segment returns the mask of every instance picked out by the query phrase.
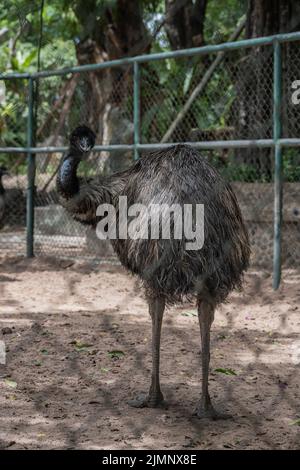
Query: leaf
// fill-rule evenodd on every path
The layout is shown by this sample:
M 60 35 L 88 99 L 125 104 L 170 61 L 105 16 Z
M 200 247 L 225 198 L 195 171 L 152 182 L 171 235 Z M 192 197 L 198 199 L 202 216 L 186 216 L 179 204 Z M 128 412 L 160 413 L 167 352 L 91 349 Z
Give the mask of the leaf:
M 101 372 L 106 373 L 110 370 L 109 369 L 102 367 L 100 370 Z
M 42 349 L 41 352 L 43 355 L 48 355 L 49 354 L 47 350 L 46 349 Z
M 11 59 L 11 62 L 12 68 L 14 71 L 18 71 L 19 69 L 19 64 L 17 59 L 14 55 Z
M 43 364 L 39 361 L 35 361 L 34 364 L 34 365 L 38 367 L 42 365 Z
M 298 419 L 293 421 L 289 424 L 291 425 L 295 425 L 300 426 L 300 419 Z
M 125 355 L 123 351 L 117 350 L 112 350 L 114 351 L 109 351 L 108 354 L 111 358 L 115 359 L 116 358 L 118 359 L 124 356 Z
M 7 384 L 9 387 L 14 389 L 17 388 L 17 382 L 7 379 L 5 379 L 6 386 Z
M 75 346 L 75 350 L 78 352 L 88 351 L 87 350 L 87 348 L 83 346 Z
M 193 311 L 186 311 L 188 312 L 184 312 L 183 311 L 182 316 L 192 317 L 196 317 L 197 316 L 197 312 Z
M 228 375 L 232 375 L 236 376 L 237 375 L 235 371 L 229 368 L 230 369 L 218 368 L 214 370 L 216 371 L 214 372 L 224 373 L 222 374 Z
M 33 51 L 29 53 L 25 59 L 22 64 L 22 68 L 26 69 L 32 62 L 35 59 L 37 52 L 35 48 Z
M 11 395 L 8 397 L 6 397 L 10 399 L 9 400 L 15 401 L 17 398 L 15 395 Z
M 219 334 L 217 338 L 219 340 L 225 340 L 226 339 L 226 335 L 222 334 Z

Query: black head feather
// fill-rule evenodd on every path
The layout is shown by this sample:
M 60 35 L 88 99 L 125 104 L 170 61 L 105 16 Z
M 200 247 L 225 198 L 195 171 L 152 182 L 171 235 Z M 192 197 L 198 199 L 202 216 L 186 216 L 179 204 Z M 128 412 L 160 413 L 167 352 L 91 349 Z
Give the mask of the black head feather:
M 84 126 L 79 126 L 75 129 L 72 132 L 70 136 L 70 143 L 71 147 L 77 150 L 81 153 L 87 153 L 94 147 L 95 143 L 96 134 L 88 127 L 83 125 Z

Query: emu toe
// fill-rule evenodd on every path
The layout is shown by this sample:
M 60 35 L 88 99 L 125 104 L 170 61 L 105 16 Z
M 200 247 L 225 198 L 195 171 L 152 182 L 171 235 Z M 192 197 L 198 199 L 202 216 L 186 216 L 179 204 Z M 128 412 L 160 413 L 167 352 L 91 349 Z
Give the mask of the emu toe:
M 232 415 L 225 413 L 223 413 L 216 411 L 214 407 L 210 404 L 210 405 L 205 407 L 201 404 L 196 407 L 196 408 L 193 414 L 193 416 L 195 416 L 200 419 L 207 418 L 213 420 L 220 420 L 233 419 Z
M 167 406 L 166 402 L 165 402 L 162 394 L 153 396 L 144 393 L 140 393 L 137 397 L 128 401 L 129 405 L 135 408 L 146 408 L 144 407 L 153 408 L 167 408 Z

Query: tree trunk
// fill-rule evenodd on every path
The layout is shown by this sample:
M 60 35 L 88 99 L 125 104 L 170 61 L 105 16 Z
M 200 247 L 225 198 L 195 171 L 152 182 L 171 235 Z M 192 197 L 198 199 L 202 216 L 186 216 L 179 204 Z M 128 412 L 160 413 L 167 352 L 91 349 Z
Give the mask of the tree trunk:
M 172 50 L 187 48 L 202 46 L 204 42 L 203 31 L 207 0 L 196 0 L 193 4 L 192 0 L 165 0 L 166 21 L 165 28 Z
M 76 48 L 77 58 L 80 65 L 107 61 L 135 55 L 149 51 L 150 45 L 147 31 L 142 19 L 141 3 L 137 0 L 118 0 L 110 6 L 104 6 L 101 15 L 97 15 L 97 2 L 93 0 L 82 0 L 73 7 L 76 15 L 82 27 L 81 39 L 77 43 Z M 133 80 L 132 67 L 125 66 L 81 74 L 81 83 L 79 90 L 81 100 L 80 105 L 80 120 L 90 126 L 97 132 L 98 141 L 104 144 L 123 143 L 133 143 L 133 111 L 132 106 Z M 119 152 L 113 152 L 109 154 L 107 170 L 118 171 L 126 167 L 131 156 L 131 152 L 125 155 Z M 87 11 L 91 12 L 88 16 Z

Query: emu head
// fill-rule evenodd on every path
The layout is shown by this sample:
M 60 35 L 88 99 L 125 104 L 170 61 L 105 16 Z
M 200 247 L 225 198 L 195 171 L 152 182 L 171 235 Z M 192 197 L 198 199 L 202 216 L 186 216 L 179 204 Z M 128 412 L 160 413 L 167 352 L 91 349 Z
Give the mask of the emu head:
M 96 135 L 95 134 L 91 129 L 86 126 L 80 126 L 73 130 L 70 136 L 70 143 L 71 147 L 77 151 L 82 154 L 87 153 L 94 147 Z

